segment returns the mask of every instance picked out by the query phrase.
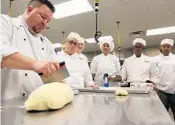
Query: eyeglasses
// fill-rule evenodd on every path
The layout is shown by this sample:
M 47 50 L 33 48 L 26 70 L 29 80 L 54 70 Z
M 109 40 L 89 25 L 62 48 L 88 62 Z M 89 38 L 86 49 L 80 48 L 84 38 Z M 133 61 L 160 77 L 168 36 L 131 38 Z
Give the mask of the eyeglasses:
M 68 44 L 72 46 L 72 45 L 77 46 L 78 46 L 78 43 L 72 40 L 71 40 L 67 42 L 69 43 Z
M 134 48 L 141 49 L 145 48 L 142 46 L 134 46 Z
M 78 43 L 78 46 L 83 46 L 85 44 L 81 43 Z

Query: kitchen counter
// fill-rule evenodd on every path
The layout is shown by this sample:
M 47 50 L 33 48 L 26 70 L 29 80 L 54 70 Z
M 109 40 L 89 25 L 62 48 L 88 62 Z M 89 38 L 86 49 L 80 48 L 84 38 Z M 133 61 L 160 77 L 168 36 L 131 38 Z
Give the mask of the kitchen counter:
M 21 98 L 9 100 L 1 100 L 1 107 L 6 107 L 1 109 L 1 124 L 4 125 L 174 125 L 174 123 L 167 112 L 157 95 L 154 91 L 147 94 L 129 94 L 129 96 L 124 98 L 119 98 L 121 99 L 115 97 L 114 93 L 79 93 L 79 95 L 76 95 L 72 103 L 68 104 L 63 108 L 59 110 L 54 111 L 40 112 L 35 112 L 31 113 L 26 111 L 23 106 L 24 102 L 27 98 Z

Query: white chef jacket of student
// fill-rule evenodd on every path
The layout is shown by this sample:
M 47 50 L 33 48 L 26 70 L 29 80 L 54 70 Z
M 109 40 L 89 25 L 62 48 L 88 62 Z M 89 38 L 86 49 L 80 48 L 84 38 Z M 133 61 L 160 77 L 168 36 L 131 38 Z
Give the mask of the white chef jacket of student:
M 157 55 L 159 56 L 154 57 L 154 61 L 155 61 L 157 66 L 159 70 L 160 77 L 160 81 L 157 85 L 157 88 L 162 91 L 167 93 L 174 94 L 175 92 L 175 54 L 174 56 L 171 52 L 169 55 L 170 56 L 164 56 L 163 54 Z
M 89 68 L 87 64 L 84 60 L 80 60 L 77 55 L 78 54 L 69 55 L 67 54 L 63 51 L 57 53 L 57 59 L 61 61 L 65 61 L 65 64 L 69 73 L 70 76 L 67 78 L 65 78 L 64 82 L 68 84 L 73 88 L 83 88 L 89 85 L 93 85 L 94 83 L 92 79 L 92 76 L 89 75 L 91 75 L 90 73 L 90 69 L 88 72 L 88 68 Z
M 82 53 L 78 54 L 77 52 L 77 55 L 80 60 L 84 60 L 84 61 L 88 62 L 88 58 L 83 54 Z
M 155 63 L 152 63 L 152 58 L 144 55 L 143 53 L 139 58 L 135 56 L 135 53 L 134 55 L 126 59 L 125 59 L 124 63 L 122 67 L 122 80 L 127 80 L 129 82 L 140 81 L 145 82 L 146 80 L 150 80 L 154 82 L 155 83 L 159 82 L 158 71 L 157 67 L 156 67 Z
M 105 73 L 109 73 L 107 74 L 114 76 L 112 75 L 116 76 L 114 75 L 120 75 L 121 71 L 120 73 L 120 64 L 118 58 L 116 56 L 109 54 L 106 56 L 104 54 L 100 54 L 100 55 L 95 56 L 92 61 L 91 64 L 91 73 L 94 74 L 95 74 L 95 78 L 94 79 L 95 83 L 101 86 L 103 86 L 103 77 Z
M 4 15 L 1 15 L 2 26 L 1 27 L 1 35 L 2 49 L 2 57 L 5 57 L 17 52 L 19 52 L 26 56 L 39 60 L 48 60 L 53 61 L 56 56 L 52 45 L 50 41 L 45 37 L 40 34 L 34 36 L 29 32 L 22 16 L 20 16 L 16 18 L 12 18 L 8 16 Z M 2 88 L 1 95 L 2 99 L 15 98 L 20 96 L 23 92 L 27 94 L 27 95 L 31 92 L 36 88 L 42 85 L 43 83 L 39 75 L 33 71 L 23 70 L 8 69 L 4 68 L 5 69 L 1 69 L 1 73 L 2 77 L 1 78 Z

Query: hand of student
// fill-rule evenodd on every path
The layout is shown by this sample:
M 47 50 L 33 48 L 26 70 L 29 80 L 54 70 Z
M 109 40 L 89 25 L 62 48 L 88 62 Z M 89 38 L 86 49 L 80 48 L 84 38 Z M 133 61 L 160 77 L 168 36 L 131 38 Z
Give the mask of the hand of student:
M 87 86 L 88 87 L 95 89 L 99 89 L 99 86 L 98 85 L 94 83 L 94 84 Z
M 110 76 L 109 75 L 108 80 L 114 82 L 119 81 L 123 80 L 122 79 L 120 75 L 115 75 L 117 76 Z
M 146 83 L 151 83 L 147 85 L 145 85 L 154 89 L 156 89 L 156 84 L 153 82 L 149 80 L 146 80 Z

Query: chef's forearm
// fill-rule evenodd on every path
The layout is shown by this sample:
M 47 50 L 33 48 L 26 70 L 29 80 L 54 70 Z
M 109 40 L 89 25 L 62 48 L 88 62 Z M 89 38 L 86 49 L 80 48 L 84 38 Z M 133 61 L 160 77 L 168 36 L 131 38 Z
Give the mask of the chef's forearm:
M 109 81 L 110 80 L 114 82 L 118 81 L 122 81 L 122 77 L 119 75 L 114 76 L 116 77 L 109 77 Z
M 35 60 L 33 60 L 33 59 L 23 55 L 19 53 L 15 53 L 8 56 L 4 57 L 3 57 L 2 61 L 2 65 L 1 63 L 2 67 L 4 67 L 14 69 L 29 70 L 34 70 L 34 67 L 33 66 L 35 62 Z

